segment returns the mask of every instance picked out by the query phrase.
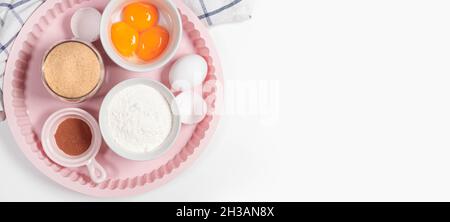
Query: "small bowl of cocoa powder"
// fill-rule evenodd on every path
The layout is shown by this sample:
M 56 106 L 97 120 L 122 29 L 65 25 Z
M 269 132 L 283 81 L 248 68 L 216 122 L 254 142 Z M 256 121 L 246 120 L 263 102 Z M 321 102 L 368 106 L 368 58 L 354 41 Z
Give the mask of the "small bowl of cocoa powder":
M 51 160 L 60 165 L 65 167 L 72 168 L 87 167 L 91 179 L 96 183 L 102 183 L 107 177 L 107 173 L 101 165 L 95 159 L 100 149 L 102 142 L 102 138 L 99 126 L 95 118 L 86 111 L 76 108 L 66 108 L 58 111 L 52 114 L 45 122 L 41 133 L 41 139 L 44 151 Z
M 66 40 L 56 44 L 47 51 L 42 61 L 42 80 L 49 93 L 67 102 L 82 102 L 95 95 L 100 88 L 104 80 L 105 72 L 103 61 L 98 51 L 89 43 L 79 40 Z

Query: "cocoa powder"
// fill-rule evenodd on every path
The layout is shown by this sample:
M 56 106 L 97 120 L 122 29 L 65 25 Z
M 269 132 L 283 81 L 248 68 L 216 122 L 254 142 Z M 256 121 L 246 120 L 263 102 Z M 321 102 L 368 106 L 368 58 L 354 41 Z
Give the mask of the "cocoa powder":
M 92 133 L 90 128 L 88 124 L 84 121 L 80 119 L 74 118 L 69 118 L 60 123 L 56 131 L 55 136 L 55 140 L 57 145 L 59 149 L 68 155 L 73 156 L 78 156 L 82 154 L 88 150 L 91 144 L 92 138 Z

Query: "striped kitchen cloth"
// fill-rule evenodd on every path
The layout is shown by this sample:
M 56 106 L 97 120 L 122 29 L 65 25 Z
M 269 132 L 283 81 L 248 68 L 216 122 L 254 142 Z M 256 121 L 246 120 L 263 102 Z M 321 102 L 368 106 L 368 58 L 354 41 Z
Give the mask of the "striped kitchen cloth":
M 238 22 L 247 20 L 251 18 L 252 0 L 183 0 L 199 17 L 199 19 L 209 26 L 227 23 L 234 22 Z
M 3 78 L 6 62 L 13 42 L 24 23 L 34 10 L 46 0 L 0 0 L 0 121 L 5 119 L 2 97 Z M 198 16 L 201 21 L 210 26 L 227 23 L 244 21 L 251 18 L 251 8 L 252 0 L 183 0 Z

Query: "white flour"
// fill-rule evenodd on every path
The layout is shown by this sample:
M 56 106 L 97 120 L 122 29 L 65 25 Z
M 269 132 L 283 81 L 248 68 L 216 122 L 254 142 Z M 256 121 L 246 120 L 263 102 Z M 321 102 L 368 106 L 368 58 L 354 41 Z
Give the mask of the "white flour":
M 112 98 L 108 111 L 108 120 L 112 135 L 115 141 L 122 149 L 135 153 L 141 153 L 150 152 L 162 144 L 170 132 L 172 123 L 172 113 L 169 105 L 165 98 L 154 88 L 144 85 L 137 85 L 123 89 Z

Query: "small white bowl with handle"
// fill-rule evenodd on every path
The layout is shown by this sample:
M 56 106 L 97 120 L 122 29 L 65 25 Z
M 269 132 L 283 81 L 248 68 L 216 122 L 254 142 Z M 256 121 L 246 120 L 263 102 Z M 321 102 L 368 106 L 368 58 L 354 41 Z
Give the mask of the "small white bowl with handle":
M 77 108 L 66 108 L 58 111 L 52 114 L 46 121 L 42 129 L 41 138 L 44 151 L 51 160 L 62 166 L 70 168 L 87 167 L 91 179 L 96 183 L 101 183 L 107 179 L 107 173 L 105 170 L 95 159 L 100 149 L 102 142 L 101 132 L 97 122 L 94 117 L 85 111 Z M 74 118 L 82 120 L 88 125 L 91 130 L 92 136 L 91 146 L 82 154 L 78 156 L 71 156 L 64 153 L 58 146 L 54 136 L 59 125 L 63 120 Z

